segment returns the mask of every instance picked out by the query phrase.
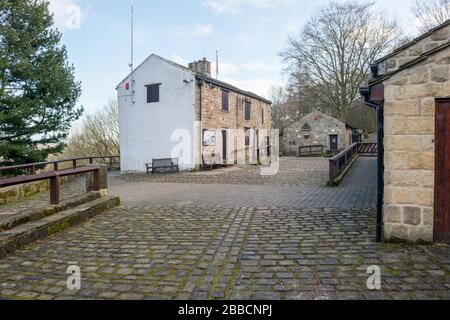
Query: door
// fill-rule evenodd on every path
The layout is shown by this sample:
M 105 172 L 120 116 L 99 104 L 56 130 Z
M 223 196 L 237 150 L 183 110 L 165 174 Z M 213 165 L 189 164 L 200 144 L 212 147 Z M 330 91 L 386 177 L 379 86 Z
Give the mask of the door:
M 435 206 L 434 229 L 434 242 L 450 243 L 450 99 L 448 100 L 438 100 L 436 106 L 436 160 L 435 183 Z
M 333 151 L 337 151 L 338 149 L 338 135 L 330 135 L 330 150 Z
M 223 164 L 226 164 L 227 162 L 227 143 L 228 145 L 227 138 L 227 130 L 222 130 L 222 154 Z

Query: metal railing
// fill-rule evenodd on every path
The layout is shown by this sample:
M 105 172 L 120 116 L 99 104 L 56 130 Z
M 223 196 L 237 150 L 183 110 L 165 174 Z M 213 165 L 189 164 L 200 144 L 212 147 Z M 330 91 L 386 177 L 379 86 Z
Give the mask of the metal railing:
M 102 160 L 104 164 L 106 164 L 112 167 L 120 161 L 120 156 L 96 156 L 94 157 L 82 157 L 60 160 L 55 160 L 44 162 L 26 164 L 0 167 L 0 176 L 6 172 L 10 174 L 15 171 L 17 175 L 25 173 L 29 175 L 35 175 L 39 173 L 38 171 L 48 166 L 51 166 L 49 172 L 62 170 L 61 164 L 69 163 L 71 165 L 63 170 L 76 169 L 80 167 L 84 167 L 86 165 L 80 165 L 80 161 L 87 161 L 90 165 L 94 164 L 94 160 Z

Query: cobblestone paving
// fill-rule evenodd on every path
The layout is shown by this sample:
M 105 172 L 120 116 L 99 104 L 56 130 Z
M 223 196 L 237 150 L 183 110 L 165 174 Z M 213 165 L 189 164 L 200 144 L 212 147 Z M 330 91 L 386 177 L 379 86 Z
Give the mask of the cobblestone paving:
M 49 191 L 45 191 L 24 200 L 20 200 L 4 206 L 0 206 L 0 222 L 5 219 L 14 215 L 37 208 L 48 206 L 50 203 L 50 195 Z M 61 187 L 60 200 L 63 201 L 67 200 L 75 196 L 83 194 L 85 191 L 85 178 L 76 178 L 78 179 L 62 184 Z
M 450 252 L 449 247 L 392 245 L 379 245 L 372 242 L 374 213 L 369 210 L 262 208 L 152 206 L 148 207 L 124 207 L 111 210 L 78 227 L 30 246 L 14 255 L 0 261 L 0 297 L 11 299 L 24 298 L 39 299 L 282 299 L 450 299 Z M 370 291 L 366 288 L 367 268 L 371 265 L 380 265 L 382 273 L 382 291 Z M 81 266 L 82 288 L 79 292 L 66 289 L 67 267 L 74 264 Z
M 328 159 L 324 158 L 306 158 L 284 157 L 280 159 L 280 169 L 278 174 L 274 176 L 261 176 L 261 167 L 255 166 L 235 166 L 228 168 L 204 172 L 177 174 L 157 174 L 153 175 L 139 174 L 134 174 L 124 175 L 121 179 L 130 182 L 174 183 L 219 184 L 271 185 L 284 186 L 325 186 L 328 180 L 328 172 L 329 168 Z
M 253 168 L 235 168 L 196 174 L 182 174 L 177 176 L 184 182 L 180 183 L 168 182 L 174 180 L 177 175 L 134 175 L 110 179 L 110 191 L 115 194 L 119 194 L 123 204 L 128 205 L 174 204 L 187 205 L 257 207 L 255 206 L 276 207 L 314 208 L 374 208 L 376 204 L 376 158 L 361 158 L 355 164 L 352 170 L 339 187 L 332 188 L 325 186 L 327 179 L 323 177 L 323 166 L 327 163 L 327 159 L 312 159 L 282 158 L 280 174 L 272 177 L 264 177 L 259 175 L 259 169 Z M 315 166 L 318 176 L 310 180 L 310 175 L 305 168 Z M 287 183 L 293 178 L 297 184 Z M 256 179 L 260 179 L 260 183 L 256 183 Z M 254 177 L 249 181 L 248 176 Z M 291 178 L 288 173 L 293 173 Z
M 375 215 L 373 208 L 375 204 L 376 180 L 376 159 L 361 158 L 339 188 L 326 188 L 326 159 L 283 159 L 280 175 L 267 180 L 258 176 L 255 168 L 245 169 L 241 168 L 198 174 L 184 174 L 176 176 L 184 183 L 174 183 L 172 175 L 112 177 L 110 181 L 110 192 L 121 196 L 123 205 L 94 218 L 86 223 L 50 238 L 39 241 L 0 261 L 0 299 L 289 299 L 450 299 L 450 246 L 415 246 L 373 243 Z M 67 268 L 71 265 L 81 266 L 83 288 L 79 291 L 66 290 Z M 372 265 L 380 265 L 382 273 L 382 291 L 371 291 L 366 288 L 367 268 Z M 82 180 L 64 188 L 67 195 L 82 192 L 84 185 Z M 307 167 L 317 171 L 313 175 L 305 171 Z M 44 194 L 35 198 L 47 201 Z M 39 203 L 32 200 L 27 205 Z

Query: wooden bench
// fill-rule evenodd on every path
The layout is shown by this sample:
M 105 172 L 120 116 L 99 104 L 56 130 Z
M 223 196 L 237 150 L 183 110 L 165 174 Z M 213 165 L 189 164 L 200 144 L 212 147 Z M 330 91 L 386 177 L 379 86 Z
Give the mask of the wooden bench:
M 149 163 L 146 164 L 147 174 L 149 174 L 151 170 L 152 174 L 156 174 L 158 170 L 163 169 L 164 171 L 162 172 L 167 172 L 170 168 L 170 172 L 175 172 L 173 171 L 179 172 L 178 158 L 173 159 L 171 158 L 168 158 L 164 159 L 153 159 L 151 164 Z

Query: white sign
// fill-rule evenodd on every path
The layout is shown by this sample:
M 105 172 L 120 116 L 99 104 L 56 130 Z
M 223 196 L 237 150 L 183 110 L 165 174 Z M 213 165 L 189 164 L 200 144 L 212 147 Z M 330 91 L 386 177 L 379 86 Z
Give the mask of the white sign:
M 204 131 L 204 135 L 203 142 L 204 146 L 215 146 L 216 144 L 216 135 L 215 131 L 214 131 L 206 130 L 208 131 Z

